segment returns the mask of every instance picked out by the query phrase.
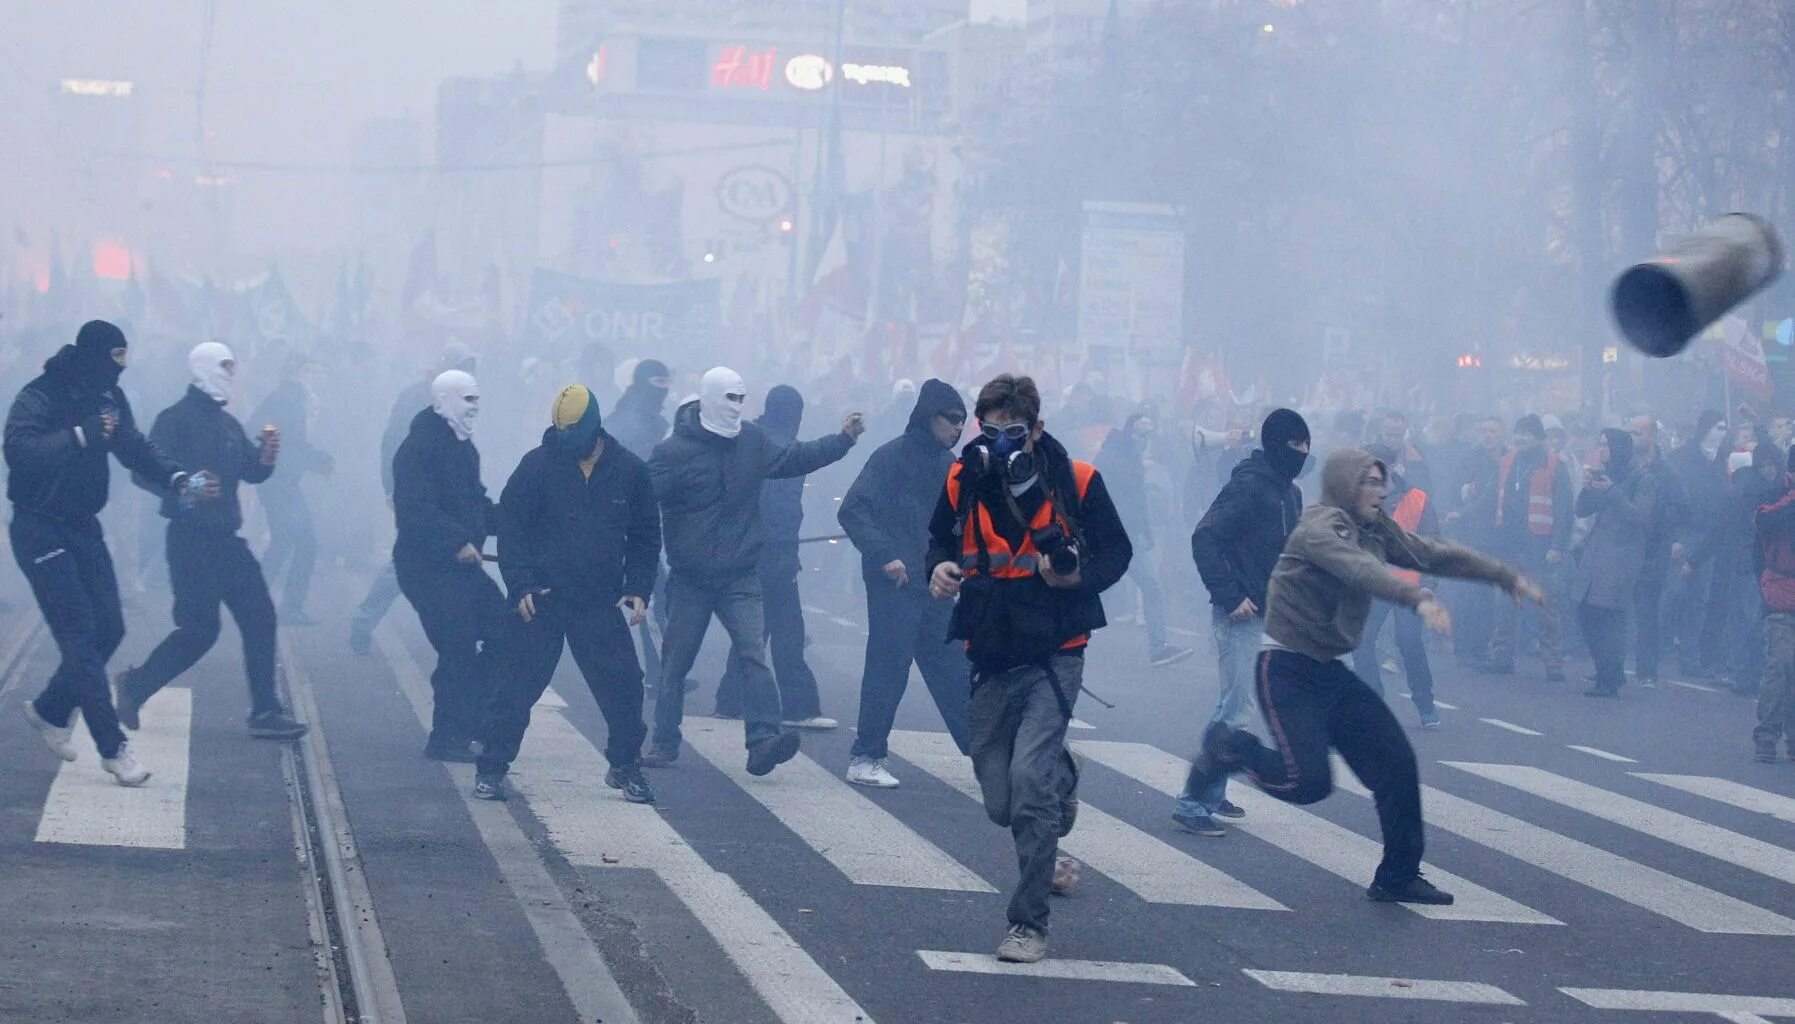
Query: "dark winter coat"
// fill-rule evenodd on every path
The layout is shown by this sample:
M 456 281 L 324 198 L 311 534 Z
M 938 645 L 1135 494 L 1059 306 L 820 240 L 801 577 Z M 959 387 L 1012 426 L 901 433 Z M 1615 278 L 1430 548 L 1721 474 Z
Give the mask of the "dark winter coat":
M 308 409 L 309 395 L 303 383 L 291 377 L 280 383 L 263 401 L 250 417 L 257 430 L 266 425 L 274 425 L 281 431 L 282 459 L 288 470 L 273 479 L 264 492 L 268 494 L 297 490 L 304 473 L 329 473 L 334 466 L 334 459 L 324 450 L 314 447 L 309 438 Z
M 393 459 L 400 445 L 407 435 L 412 419 L 420 409 L 429 409 L 433 404 L 430 382 L 417 382 L 400 393 L 391 410 L 381 441 L 381 469 L 383 488 L 389 500 L 393 493 Z
M 759 565 L 760 571 L 768 577 L 794 578 L 800 570 L 799 543 L 804 513 L 803 502 L 806 482 L 803 476 L 767 480 L 762 484 L 760 497 L 761 515 L 765 538 Z M 768 393 L 766 412 L 756 420 L 774 445 L 784 446 L 794 443 L 801 424 L 803 400 L 796 390 L 781 385 Z
M 1714 555 L 1712 536 L 1721 518 L 1728 513 L 1730 491 L 1724 449 L 1711 457 L 1701 450 L 1698 443 L 1691 443 L 1675 449 L 1667 459 L 1669 474 L 1676 479 L 1689 513 L 1674 535 L 1685 545 L 1686 557 L 1699 562 Z
M 965 408 L 957 393 L 938 380 L 925 381 L 904 432 L 875 449 L 839 504 L 837 520 L 861 555 L 863 572 L 876 578 L 892 560 L 903 561 L 915 587 L 928 585 L 921 577 L 928 558 L 930 518 L 942 496 L 948 472 L 956 460 L 951 448 L 939 445 L 931 434 L 931 421 L 940 411 Z
M 1646 556 L 1646 540 L 1653 518 L 1658 497 L 1658 478 L 1654 475 L 1627 472 L 1604 491 L 1586 486 L 1579 494 L 1575 507 L 1579 517 L 1596 517 L 1578 555 L 1571 596 L 1573 601 L 1611 610 L 1625 610 L 1634 607 L 1635 589 Z
M 646 464 L 605 434 L 603 451 L 587 478 L 577 458 L 558 449 L 552 426 L 544 434 L 542 444 L 526 453 L 502 490 L 498 554 L 502 576 L 513 599 L 542 588 L 550 589 L 549 601 L 565 601 L 586 608 L 603 608 L 628 595 L 647 599 L 653 590 L 660 552 L 660 521 Z
M 219 499 L 197 503 L 186 509 L 153 480 L 134 473 L 138 485 L 163 496 L 160 513 L 165 519 L 178 520 L 183 527 L 200 527 L 228 534 L 240 529 L 243 521 L 238 495 L 239 483 L 259 484 L 268 479 L 276 467 L 262 463 L 260 447 L 246 436 L 243 426 L 225 407 L 199 389 L 191 386 L 182 398 L 157 416 L 149 436 L 151 441 L 181 464 L 203 470 L 220 481 Z
M 85 385 L 79 374 L 75 347 L 66 346 L 44 364 L 44 372 L 25 386 L 14 401 L 5 424 L 3 448 L 8 471 L 7 496 L 14 505 L 54 520 L 72 522 L 95 516 L 108 501 L 110 477 L 107 455 L 110 451 L 129 470 L 157 482 L 157 490 L 169 491 L 183 468 L 138 430 L 128 402 L 117 384 L 98 388 Z M 109 409 L 118 417 L 112 438 L 104 438 L 100 414 Z
M 619 399 L 611 413 L 605 417 L 607 433 L 644 461 L 649 460 L 656 445 L 668 437 L 670 426 L 664 413 L 665 395 L 663 390 L 644 384 L 632 384 Z
M 648 468 L 661 512 L 664 544 L 671 571 L 690 580 L 719 582 L 756 569 L 765 540 L 759 491 L 764 480 L 803 476 L 841 459 L 855 443 L 844 433 L 782 446 L 771 441 L 759 424 L 744 422 L 737 437 L 726 438 L 703 429 L 699 419 L 699 403 L 695 400 L 678 408 L 672 434 L 654 447 Z
M 1130 417 L 1124 427 L 1111 431 L 1099 451 L 1095 464 L 1104 474 L 1107 486 L 1132 543 L 1138 551 L 1151 551 L 1154 546 L 1148 498 L 1144 444 L 1130 432 L 1141 416 L 1136 414 Z
M 1191 553 L 1210 596 L 1212 606 L 1231 614 L 1243 600 L 1250 599 L 1264 616 L 1268 584 L 1279 556 L 1302 516 L 1302 496 L 1292 481 L 1273 470 L 1261 449 L 1236 466 L 1228 483 L 1221 489 L 1191 536 Z
M 457 567 L 456 556 L 467 544 L 482 549 L 486 538 L 497 532 L 498 507 L 491 501 L 481 480 L 479 455 L 472 442 L 458 439 L 447 422 L 430 407 L 414 415 L 409 432 L 394 457 L 394 508 L 397 531 L 393 559 L 421 570 L 449 570 Z

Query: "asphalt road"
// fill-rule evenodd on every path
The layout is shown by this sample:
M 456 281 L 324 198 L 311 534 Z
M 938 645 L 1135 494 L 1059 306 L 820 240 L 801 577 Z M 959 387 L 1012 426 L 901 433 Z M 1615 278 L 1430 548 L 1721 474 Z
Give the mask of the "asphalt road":
M 864 638 L 859 604 L 839 588 L 810 583 L 811 661 L 840 730 L 806 736 L 802 758 L 761 780 L 743 774 L 740 723 L 706 719 L 723 655 L 716 629 L 694 676 L 705 685 L 688 700 L 688 746 L 677 767 L 653 773 L 659 806 L 633 807 L 602 785 L 604 725 L 570 662 L 537 712 L 505 806 L 470 801 L 471 769 L 422 759 L 431 653 L 403 603 L 383 627 L 373 657 L 354 656 L 343 642 L 362 581 L 326 572 L 317 582 L 319 627 L 285 630 L 284 683 L 317 727 L 311 748 L 248 740 L 241 721 L 246 701 L 234 636 L 148 706 L 138 743 L 156 776 L 142 791 L 110 786 L 91 751 L 65 767 L 39 745 L 17 710 L 56 662 L 27 604 L 0 623 L 0 1021 L 330 1021 L 346 1000 L 364 1021 L 878 1022 L 1501 1021 L 1685 1021 L 1795 1018 L 1795 764 L 1750 762 L 1751 701 L 1672 681 L 1599 703 L 1525 665 L 1514 680 L 1467 676 L 1436 656 L 1444 727 L 1410 734 L 1422 759 L 1430 877 L 1460 897 L 1455 908 L 1424 912 L 1363 899 L 1378 835 L 1372 805 L 1344 773 L 1334 797 L 1292 809 L 1233 787 L 1249 815 L 1220 840 L 1175 832 L 1169 794 L 1215 697 L 1207 638 L 1181 632 L 1198 656 L 1175 667 L 1148 668 L 1139 625 L 1113 625 L 1092 643 L 1088 685 L 1118 708 L 1081 699 L 1073 740 L 1087 757 L 1080 825 L 1064 848 L 1085 863 L 1080 890 L 1054 903 L 1051 959 L 1032 970 L 994 964 L 1015 863 L 1008 833 L 987 822 L 918 680 L 905 700 L 891 762 L 902 788 L 872 792 L 844 784 Z M 113 667 L 137 662 L 168 626 L 164 600 L 144 594 L 126 611 L 132 632 Z M 1414 710 L 1392 692 L 1400 719 L 1413 727 Z

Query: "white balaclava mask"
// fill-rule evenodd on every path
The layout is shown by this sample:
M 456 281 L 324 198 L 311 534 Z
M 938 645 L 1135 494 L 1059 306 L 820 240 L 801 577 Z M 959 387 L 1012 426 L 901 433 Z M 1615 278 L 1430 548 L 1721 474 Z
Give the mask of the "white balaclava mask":
M 466 441 L 471 437 L 478 412 L 479 391 L 474 376 L 463 371 L 451 370 L 438 375 L 432 384 L 433 408 L 449 425 L 459 440 Z
M 194 386 L 222 406 L 229 401 L 231 384 L 234 377 L 235 362 L 233 353 L 225 344 L 218 342 L 205 342 L 194 347 L 189 353 L 188 360 Z
M 734 438 L 740 433 L 742 416 L 746 397 L 745 384 L 740 374 L 726 367 L 716 367 L 709 370 L 702 376 L 699 396 L 701 424 L 705 430 L 726 438 Z

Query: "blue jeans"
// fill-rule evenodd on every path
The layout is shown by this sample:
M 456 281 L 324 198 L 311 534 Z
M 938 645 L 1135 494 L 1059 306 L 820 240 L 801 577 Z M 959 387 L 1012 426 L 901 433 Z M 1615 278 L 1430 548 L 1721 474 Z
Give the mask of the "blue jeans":
M 657 694 L 653 734 L 654 746 L 670 752 L 679 751 L 685 694 L 684 681 L 694 663 L 713 614 L 727 632 L 731 642 L 730 668 L 739 674 L 746 744 L 749 748 L 781 733 L 781 699 L 768 662 L 762 589 L 757 573 L 752 568 L 725 580 L 690 581 L 675 574 L 668 581 L 670 619 L 661 653 L 662 673 Z
M 1237 729 L 1247 728 L 1256 707 L 1253 691 L 1255 667 L 1263 636 L 1264 620 L 1258 616 L 1239 622 L 1230 620 L 1221 609 L 1212 608 L 1212 630 L 1217 652 L 1220 687 L 1219 699 L 1209 724 L 1220 722 Z M 1177 798 L 1177 812 L 1187 815 L 1213 815 L 1225 801 L 1227 778 L 1223 773 L 1215 779 L 1204 792 L 1194 794 L 1186 791 Z

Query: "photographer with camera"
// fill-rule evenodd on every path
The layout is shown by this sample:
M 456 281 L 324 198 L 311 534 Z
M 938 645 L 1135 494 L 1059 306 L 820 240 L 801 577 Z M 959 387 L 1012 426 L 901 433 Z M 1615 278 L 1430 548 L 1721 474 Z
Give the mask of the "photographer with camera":
M 1044 431 L 1038 391 L 1032 379 L 1004 374 L 982 387 L 974 408 L 981 430 L 952 468 L 930 523 L 930 592 L 936 599 L 958 596 L 950 635 L 965 642 L 973 669 L 970 717 L 971 755 L 988 817 L 1012 831 L 1021 875 L 1008 909 L 1010 927 L 996 954 L 1002 961 L 1032 963 L 1046 956 L 1049 892 L 1068 889 L 1071 864 L 1057 874 L 1057 839 L 1069 833 L 1076 816 L 1077 767 L 1064 741 L 1083 676 L 1085 647 L 1092 631 L 1107 624 L 1099 595 L 1124 576 L 1133 552 L 1119 515 L 1093 465 L 1071 459 L 1062 445 Z

